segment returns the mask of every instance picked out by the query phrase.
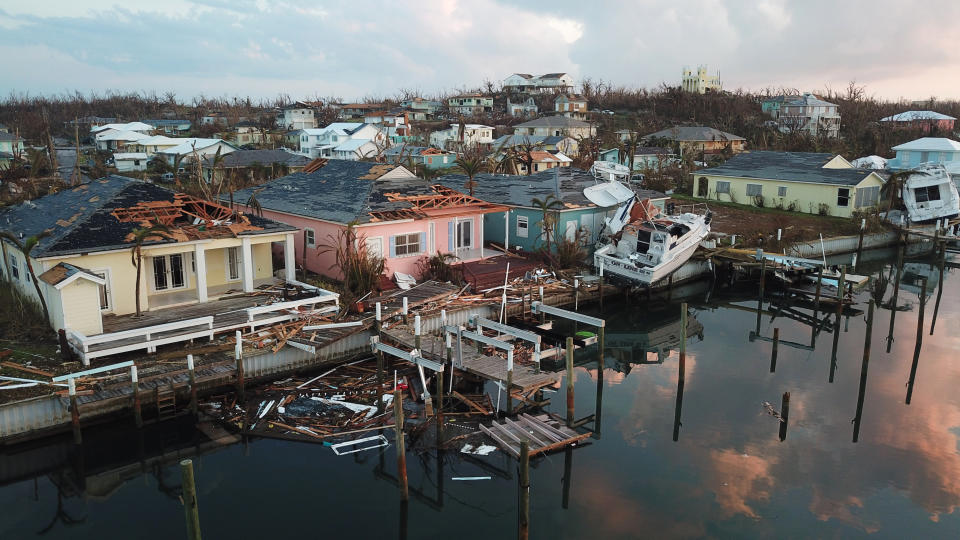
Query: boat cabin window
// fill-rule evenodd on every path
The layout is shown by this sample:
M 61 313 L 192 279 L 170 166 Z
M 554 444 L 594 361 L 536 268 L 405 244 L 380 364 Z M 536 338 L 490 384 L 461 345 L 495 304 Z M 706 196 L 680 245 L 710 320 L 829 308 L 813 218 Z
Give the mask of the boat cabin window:
M 935 201 L 941 200 L 940 191 L 940 185 L 933 185 L 931 186 L 926 186 L 914 189 L 915 198 L 918 203 L 922 202 Z
M 637 242 L 636 253 L 647 253 L 649 248 L 651 235 L 651 231 L 641 228 L 637 230 Z

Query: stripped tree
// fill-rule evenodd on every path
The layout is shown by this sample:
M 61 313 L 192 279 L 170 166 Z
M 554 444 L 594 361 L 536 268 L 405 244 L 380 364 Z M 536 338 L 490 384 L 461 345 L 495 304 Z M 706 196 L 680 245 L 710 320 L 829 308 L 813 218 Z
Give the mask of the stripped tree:
M 131 259 L 132 265 L 136 268 L 135 291 L 135 304 L 136 312 L 135 317 L 142 317 L 141 310 L 140 296 L 141 284 L 142 250 L 144 243 L 151 239 L 167 239 L 169 230 L 166 226 L 160 225 L 154 225 L 149 227 L 140 227 L 136 228 L 131 232 L 133 245 L 131 249 Z
M 39 243 L 43 238 L 48 237 L 50 233 L 46 231 L 39 233 L 41 234 L 30 236 L 22 244 L 17 236 L 7 231 L 0 231 L 0 245 L 4 239 L 12 243 L 24 256 L 28 273 L 33 284 L 40 302 L 44 315 L 46 321 L 50 321 L 48 308 L 43 294 L 40 288 L 38 279 L 35 273 L 31 260 L 31 252 Z M 6 253 L 5 248 L 2 252 Z

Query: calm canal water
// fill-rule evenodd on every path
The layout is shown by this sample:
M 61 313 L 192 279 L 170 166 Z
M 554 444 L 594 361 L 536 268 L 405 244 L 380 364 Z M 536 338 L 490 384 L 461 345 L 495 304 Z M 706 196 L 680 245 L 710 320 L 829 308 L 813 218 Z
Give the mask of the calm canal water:
M 786 341 L 810 345 L 811 327 L 784 315 L 762 317 L 760 335 L 770 337 L 777 327 L 781 339 L 775 372 L 771 374 L 771 343 L 749 338 L 756 325 L 756 292 L 729 293 L 688 286 L 694 336 L 689 340 L 679 423 L 674 441 L 678 396 L 678 353 L 643 351 L 672 344 L 679 328 L 679 305 L 663 302 L 652 312 L 644 300 L 606 302 L 608 352 L 602 379 L 601 433 L 588 446 L 535 461 L 531 476 L 531 538 L 859 538 L 957 538 L 960 533 L 960 391 L 959 273 L 948 271 L 934 336 L 929 336 L 937 272 L 924 262 L 912 261 L 902 281 L 893 344 L 886 353 L 890 310 L 876 309 L 858 442 L 853 443 L 866 315 L 854 315 L 841 324 L 834 381 L 829 383 L 833 333 L 821 332 L 813 350 L 787 346 Z M 499 452 L 485 458 L 465 459 L 457 452 L 408 454 L 412 501 L 404 512 L 392 480 L 395 470 L 395 447 L 339 457 L 323 446 L 270 440 L 214 448 L 195 459 L 204 538 L 318 537 L 491 539 L 516 537 L 516 464 Z M 84 432 L 91 445 L 81 465 L 66 441 L 0 456 L 0 538 L 185 538 L 178 465 L 141 467 L 139 436 L 112 428 Z M 575 372 L 577 418 L 596 412 L 598 378 L 594 354 L 587 350 Z M 910 405 L 905 404 L 917 330 L 919 274 L 931 276 L 922 349 Z M 148 432 L 142 445 L 146 456 L 194 437 L 189 425 Z M 790 392 L 789 427 L 783 442 L 778 435 L 780 424 L 763 403 L 779 411 L 783 392 Z M 892 268 L 879 261 L 859 270 L 877 276 L 890 276 Z M 550 410 L 564 415 L 562 394 L 556 393 Z M 451 481 L 460 476 L 493 476 L 489 481 Z M 864 312 L 872 291 L 858 293 Z M 883 292 L 884 303 L 891 298 L 893 282 Z

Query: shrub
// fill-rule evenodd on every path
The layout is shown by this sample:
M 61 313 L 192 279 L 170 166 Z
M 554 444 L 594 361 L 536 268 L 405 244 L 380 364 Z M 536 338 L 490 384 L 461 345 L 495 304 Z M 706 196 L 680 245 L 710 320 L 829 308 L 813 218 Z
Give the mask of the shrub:
M 765 199 L 763 195 L 756 195 L 752 197 L 752 201 L 753 205 L 759 208 L 763 208 L 765 205 Z
M 830 214 L 830 208 L 828 204 L 824 203 L 820 203 L 818 207 L 818 214 L 822 216 L 829 216 Z
M 418 262 L 418 268 L 421 280 L 434 280 L 458 284 L 462 284 L 463 280 L 463 271 L 451 264 L 456 259 L 456 255 L 449 253 L 442 253 L 438 251 L 435 255 L 428 257 L 422 257 Z

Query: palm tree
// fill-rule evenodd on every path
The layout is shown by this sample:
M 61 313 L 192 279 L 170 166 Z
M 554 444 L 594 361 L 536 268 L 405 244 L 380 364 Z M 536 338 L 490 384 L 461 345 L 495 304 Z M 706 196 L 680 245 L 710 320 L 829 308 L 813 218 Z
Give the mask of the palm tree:
M 181 163 L 184 157 L 185 156 L 181 154 L 179 154 L 174 157 L 173 166 L 173 171 L 175 184 L 178 188 L 182 186 L 179 178 L 179 171 Z
M 886 196 L 889 201 L 888 212 L 893 210 L 895 206 L 900 188 L 904 181 L 916 172 L 913 170 L 904 170 L 892 174 L 881 188 L 881 197 Z
M 534 198 L 532 201 L 534 207 L 542 212 L 543 217 L 540 222 L 541 226 L 541 232 L 539 236 L 546 242 L 546 250 L 548 254 L 552 252 L 552 245 L 555 233 L 556 227 L 559 221 L 559 210 L 563 208 L 563 203 L 552 193 L 547 195 L 544 199 Z
M 262 188 L 253 190 L 245 205 L 251 212 L 260 217 L 263 217 L 263 209 L 256 196 L 256 195 L 261 192 L 266 188 Z
M 131 249 L 131 260 L 132 264 L 136 269 L 135 292 L 135 302 L 136 312 L 135 317 L 141 317 L 140 291 L 142 259 L 142 247 L 145 242 L 152 238 L 166 238 L 169 229 L 162 225 L 154 225 L 149 227 L 140 227 L 136 228 L 132 231 L 133 239 L 133 245 Z
M 49 232 L 45 231 L 37 235 L 31 236 L 21 243 L 17 236 L 7 231 L 0 231 L 0 243 L 5 239 L 11 242 L 24 256 L 28 272 L 37 294 L 42 307 L 45 319 L 49 322 L 50 321 L 48 308 L 44 297 L 40 288 L 38 280 L 31 261 L 31 252 L 39 243 L 44 237 L 49 236 Z M 6 253 L 5 248 L 2 252 Z
M 479 174 L 483 172 L 485 163 L 480 157 L 470 156 L 460 156 L 455 162 L 457 169 L 468 177 L 468 181 L 464 185 L 469 191 L 470 196 L 474 196 L 474 190 L 476 186 L 475 177 Z

